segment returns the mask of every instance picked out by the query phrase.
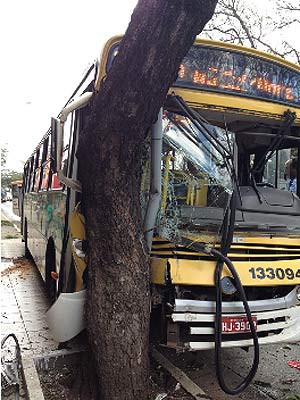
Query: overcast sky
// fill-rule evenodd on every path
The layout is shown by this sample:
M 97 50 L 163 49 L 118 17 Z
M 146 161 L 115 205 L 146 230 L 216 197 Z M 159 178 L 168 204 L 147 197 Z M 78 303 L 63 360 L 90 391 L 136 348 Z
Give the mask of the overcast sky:
M 9 0 L 1 3 L 1 19 L 0 23 L 1 47 L 1 147 L 6 146 L 9 152 L 7 167 L 22 170 L 23 164 L 32 152 L 50 125 L 51 116 L 56 116 L 79 82 L 88 65 L 99 56 L 102 46 L 108 38 L 114 35 L 124 33 L 137 0 L 86 0 L 82 1 L 72 0 Z M 254 0 L 260 7 L 269 0 Z M 292 32 L 293 37 L 299 37 L 300 32 Z
M 9 151 L 7 167 L 22 170 L 22 166 L 49 127 L 51 116 L 56 116 L 79 82 L 88 65 L 99 56 L 102 46 L 108 38 L 114 35 L 124 33 L 137 0 L 116 1 L 118 0 L 100 1 L 86 0 L 82 1 L 72 0 L 24 0 L 10 0 L 2 3 L 1 21 L 0 25 L 1 35 L 1 137 L 1 146 L 7 145 Z

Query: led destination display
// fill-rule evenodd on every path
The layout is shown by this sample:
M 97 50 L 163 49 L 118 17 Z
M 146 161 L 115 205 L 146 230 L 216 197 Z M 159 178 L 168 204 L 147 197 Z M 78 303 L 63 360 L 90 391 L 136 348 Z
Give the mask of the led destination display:
M 174 86 L 223 92 L 253 97 L 264 100 L 268 99 L 272 101 L 285 103 L 296 106 L 300 106 L 300 73 L 291 69 L 271 61 L 265 60 L 261 58 L 238 52 L 196 45 L 194 44 L 184 59 L 180 67 L 178 78 Z
M 235 50 L 230 50 L 196 44 L 192 46 L 180 66 L 177 80 L 172 86 L 180 87 L 198 90 L 202 90 L 227 93 L 264 100 L 268 100 L 293 106 L 300 107 L 300 72 L 280 64 L 255 55 L 251 55 Z M 110 69 L 113 62 L 118 53 L 119 44 L 116 44 L 110 51 L 106 67 L 106 72 Z

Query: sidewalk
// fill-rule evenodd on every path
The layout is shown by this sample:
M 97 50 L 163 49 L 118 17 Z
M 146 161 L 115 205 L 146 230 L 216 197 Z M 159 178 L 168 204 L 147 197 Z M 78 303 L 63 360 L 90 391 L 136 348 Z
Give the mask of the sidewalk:
M 19 239 L 1 239 L 1 340 L 7 335 L 11 333 L 15 334 L 18 340 L 20 346 L 23 370 L 26 384 L 21 379 L 20 392 L 20 399 L 40 400 L 44 399 L 34 362 L 34 357 L 50 353 L 58 348 L 58 343 L 54 341 L 49 330 L 46 322 L 45 313 L 50 304 L 45 294 L 44 284 L 40 275 L 35 265 L 30 261 L 23 258 L 25 251 L 24 245 L 19 234 Z M 14 388 L 8 389 L 2 393 L 2 399 L 9 400 L 15 400 Z M 5 224 L 6 229 L 4 234 L 12 236 L 18 233 L 13 225 Z M 8 339 L 4 348 L 13 349 L 13 339 Z M 28 393 L 29 398 L 26 395 L 26 390 Z
M 57 344 L 53 339 L 50 333 L 46 322 L 45 313 L 50 305 L 45 295 L 42 280 L 36 268 L 30 261 L 22 259 L 15 259 L 14 262 L 1 262 L 1 337 L 9 333 L 15 333 L 20 343 L 22 353 L 34 356 L 49 352 L 57 349 Z M 17 246 L 13 251 L 11 250 L 12 244 L 4 243 L 6 256 L 13 254 L 17 254 Z
M 48 367 L 55 371 L 55 366 L 58 361 L 71 354 L 82 350 L 81 342 L 74 341 L 66 350 L 58 350 L 59 343 L 54 341 L 46 321 L 46 311 L 51 306 L 46 294 L 45 285 L 37 268 L 32 261 L 24 258 L 25 247 L 12 219 L 8 218 L 1 207 L 1 226 L 5 228 L 1 233 L 2 238 L 1 245 L 1 341 L 7 334 L 14 333 L 18 340 L 21 351 L 22 364 L 24 375 L 24 382 L 21 381 L 20 400 L 45 400 L 39 377 L 40 369 L 44 370 L 44 376 L 48 376 Z M 46 386 L 51 399 L 64 398 L 59 391 L 58 398 L 52 395 L 58 388 L 55 379 Z M 2 399 L 9 400 L 16 400 L 13 388 L 11 393 L 2 393 Z M 14 342 L 10 338 L 6 347 L 11 348 Z M 5 239 L 5 236 L 13 237 L 17 235 L 18 239 Z M 35 365 L 37 361 L 39 368 Z M 25 388 L 27 392 L 26 397 Z

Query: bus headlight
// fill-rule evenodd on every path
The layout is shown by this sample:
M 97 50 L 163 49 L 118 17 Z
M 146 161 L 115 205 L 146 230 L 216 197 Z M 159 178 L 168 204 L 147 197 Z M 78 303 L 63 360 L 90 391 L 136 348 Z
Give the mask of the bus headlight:
M 226 276 L 222 278 L 221 283 L 222 292 L 225 294 L 230 295 L 234 294 L 237 290 L 234 284 L 232 279 L 230 277 Z
M 75 239 L 72 240 L 73 247 L 76 255 L 81 258 L 84 259 L 86 256 L 86 241 L 75 238 Z
M 299 302 L 300 300 L 300 286 L 298 286 L 297 289 L 297 298 Z

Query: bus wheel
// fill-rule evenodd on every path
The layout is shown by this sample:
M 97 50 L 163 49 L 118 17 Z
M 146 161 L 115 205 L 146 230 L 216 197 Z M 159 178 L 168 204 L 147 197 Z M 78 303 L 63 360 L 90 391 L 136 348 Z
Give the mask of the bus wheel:
M 56 264 L 55 249 L 54 245 L 51 241 L 48 245 L 46 253 L 46 288 L 49 299 L 52 305 L 54 303 L 57 297 L 57 283 L 56 278 L 52 277 L 56 275 Z
M 25 258 L 30 259 L 32 258 L 30 251 L 28 248 L 28 234 L 27 221 L 26 219 L 24 226 L 24 236 L 25 252 Z

